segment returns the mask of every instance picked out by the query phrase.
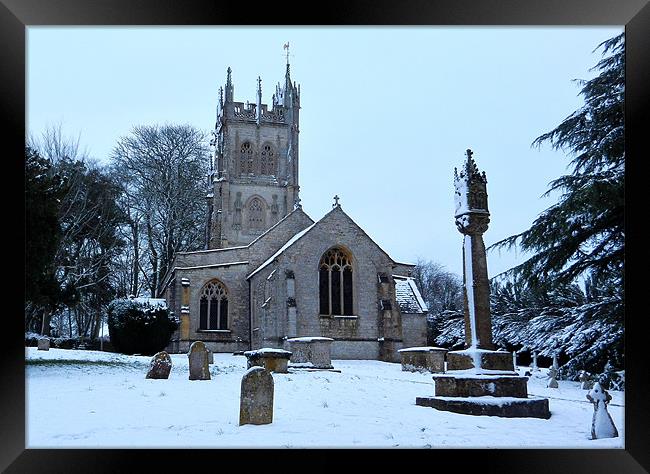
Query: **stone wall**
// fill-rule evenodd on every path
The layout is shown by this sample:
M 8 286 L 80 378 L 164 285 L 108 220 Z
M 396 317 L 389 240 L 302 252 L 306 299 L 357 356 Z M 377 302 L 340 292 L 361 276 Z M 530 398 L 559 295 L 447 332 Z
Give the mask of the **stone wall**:
M 426 313 L 420 314 L 406 314 L 402 313 L 402 325 L 403 343 L 405 348 L 410 347 L 418 347 L 427 345 L 427 330 Z
M 333 338 L 332 358 L 378 359 L 380 338 L 385 336 L 401 341 L 401 334 L 399 322 L 384 321 L 384 312 L 379 309 L 380 294 L 377 273 L 391 274 L 393 262 L 340 208 L 336 208 L 315 225 L 304 237 L 299 239 L 279 256 L 277 263 L 271 264 L 251 278 L 254 294 L 253 327 L 259 329 L 260 339 L 253 339 L 253 344 L 264 344 L 270 347 L 279 347 L 283 337 L 321 336 Z M 321 257 L 326 251 L 335 246 L 341 246 L 353 255 L 353 304 L 354 314 L 342 316 L 319 316 L 319 295 L 318 268 Z M 296 319 L 296 334 L 290 334 L 287 298 L 287 271 L 294 276 Z M 262 298 L 259 294 L 265 288 L 268 292 Z M 392 291 L 393 307 L 397 308 Z
M 249 289 L 246 277 L 260 264 L 276 251 L 292 236 L 314 222 L 301 210 L 296 210 L 246 248 L 204 251 L 179 254 L 177 260 L 188 266 L 203 266 L 217 263 L 245 261 L 250 263 L 209 268 L 176 269 L 173 281 L 169 291 L 176 290 L 175 307 L 171 308 L 179 318 L 183 319 L 183 295 L 182 279 L 189 279 L 189 341 L 202 340 L 212 352 L 230 352 L 250 349 L 249 298 Z M 228 305 L 229 331 L 198 332 L 199 322 L 199 303 L 201 292 L 205 284 L 215 278 L 219 279 L 228 289 Z M 184 346 L 190 347 L 184 341 L 181 327 L 172 337 L 172 341 L 180 341 L 167 347 L 169 352 L 184 352 Z M 166 297 L 170 300 L 168 291 Z

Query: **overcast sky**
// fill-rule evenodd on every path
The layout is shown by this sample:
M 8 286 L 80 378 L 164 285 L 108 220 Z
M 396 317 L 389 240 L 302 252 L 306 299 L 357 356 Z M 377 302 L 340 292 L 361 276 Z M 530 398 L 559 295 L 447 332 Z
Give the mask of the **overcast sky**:
M 28 27 L 27 32 L 27 132 L 38 136 L 47 126 L 61 124 L 64 134 L 77 137 L 93 158 L 106 162 L 117 139 L 129 133 L 133 126 L 160 123 L 187 123 L 206 131 L 213 130 L 219 88 L 225 81 L 227 66 L 232 68 L 235 100 L 254 102 L 258 75 L 262 77 L 263 103 L 270 103 L 276 84 L 284 78 L 285 66 L 284 43 L 290 42 L 291 77 L 301 85 L 300 181 L 303 209 L 316 221 L 331 209 L 334 194 L 340 195 L 342 208 L 395 260 L 414 263 L 419 258 L 435 261 L 462 276 L 462 237 L 454 225 L 453 170 L 463 164 L 465 149 L 472 148 L 478 167 L 486 172 L 491 224 L 484 236 L 486 246 L 528 228 L 539 213 L 554 203 L 558 195 L 541 198 L 550 181 L 567 172 L 568 157 L 547 147 L 531 148 L 533 139 L 554 127 L 582 104 L 576 79 L 589 79 L 600 54 L 596 45 L 622 31 L 623 27 L 480 27 L 361 27 L 353 28 L 235 27 L 148 28 Z M 521 252 L 488 252 L 488 272 L 491 277 L 523 261 Z

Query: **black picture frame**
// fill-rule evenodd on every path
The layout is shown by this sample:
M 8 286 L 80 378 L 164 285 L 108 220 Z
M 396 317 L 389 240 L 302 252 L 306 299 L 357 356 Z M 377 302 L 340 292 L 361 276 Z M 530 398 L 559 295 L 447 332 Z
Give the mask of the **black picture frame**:
M 445 25 L 546 25 L 553 26 L 626 25 L 626 224 L 627 256 L 648 251 L 641 240 L 642 215 L 647 199 L 642 193 L 642 143 L 648 131 L 648 85 L 650 81 L 650 7 L 647 0 L 485 0 L 331 1 L 314 7 L 305 2 L 280 2 L 263 6 L 241 2 L 146 0 L 2 0 L 0 6 L 1 102 L 6 131 L 10 138 L 4 141 L 5 168 L 22 176 L 25 130 L 25 27 L 39 25 Z M 147 471 L 190 468 L 200 462 L 209 469 L 279 469 L 284 470 L 341 467 L 366 470 L 381 467 L 405 470 L 413 467 L 457 472 L 606 473 L 648 472 L 650 465 L 649 414 L 645 397 L 648 393 L 648 372 L 644 350 L 647 343 L 643 325 L 647 310 L 640 286 L 647 271 L 641 258 L 627 258 L 626 263 L 626 394 L 625 413 L 625 449 L 621 449 L 419 450 L 337 450 L 336 454 L 319 450 L 201 450 L 25 449 L 25 371 L 22 321 L 19 316 L 22 305 L 14 278 L 4 286 L 12 304 L 5 310 L 2 366 L 3 398 L 1 420 L 0 467 L 7 472 L 131 472 L 144 469 L 138 465 L 144 461 Z M 15 223 L 24 218 L 24 208 L 18 208 L 11 235 L 15 239 L 25 227 Z M 4 186 L 6 205 L 16 201 L 16 194 L 6 195 L 10 186 Z M 4 268 L 22 268 L 21 261 Z

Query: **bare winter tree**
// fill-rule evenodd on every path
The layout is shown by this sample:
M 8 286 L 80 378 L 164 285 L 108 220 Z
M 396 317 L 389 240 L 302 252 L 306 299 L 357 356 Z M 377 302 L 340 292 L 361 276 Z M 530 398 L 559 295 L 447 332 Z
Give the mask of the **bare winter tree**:
M 167 124 L 134 127 L 128 136 L 121 137 L 113 151 L 114 169 L 124 187 L 119 203 L 129 218 L 127 234 L 131 249 L 130 262 L 131 274 L 130 293 L 138 295 L 142 281 L 152 297 L 156 296 L 159 282 L 168 269 L 175 252 L 202 249 L 204 230 L 201 224 L 205 218 L 205 189 L 204 184 L 209 162 L 206 134 L 188 125 Z
M 418 258 L 416 265 L 412 273 L 417 285 L 421 292 L 423 297 L 429 308 L 429 313 L 433 315 L 446 310 L 456 311 L 462 309 L 462 279 L 457 275 L 448 271 L 441 265 L 435 262 Z
M 85 162 L 89 157 L 87 150 L 81 148 L 80 141 L 80 135 L 74 138 L 63 133 L 63 128 L 61 122 L 47 126 L 45 130 L 38 136 L 30 135 L 28 142 L 29 146 L 39 151 L 40 155 L 47 159 L 54 165 L 58 164 L 65 159 L 72 161 L 78 161 Z

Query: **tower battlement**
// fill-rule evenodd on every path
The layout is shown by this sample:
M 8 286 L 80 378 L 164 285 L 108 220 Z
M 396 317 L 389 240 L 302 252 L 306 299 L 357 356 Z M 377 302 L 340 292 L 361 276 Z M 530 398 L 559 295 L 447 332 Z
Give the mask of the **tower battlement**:
M 286 108 L 280 105 L 281 106 L 274 105 L 270 111 L 267 104 L 261 104 L 261 122 L 284 124 L 286 123 Z M 253 103 L 233 102 L 233 118 L 236 119 L 257 121 L 257 104 Z

